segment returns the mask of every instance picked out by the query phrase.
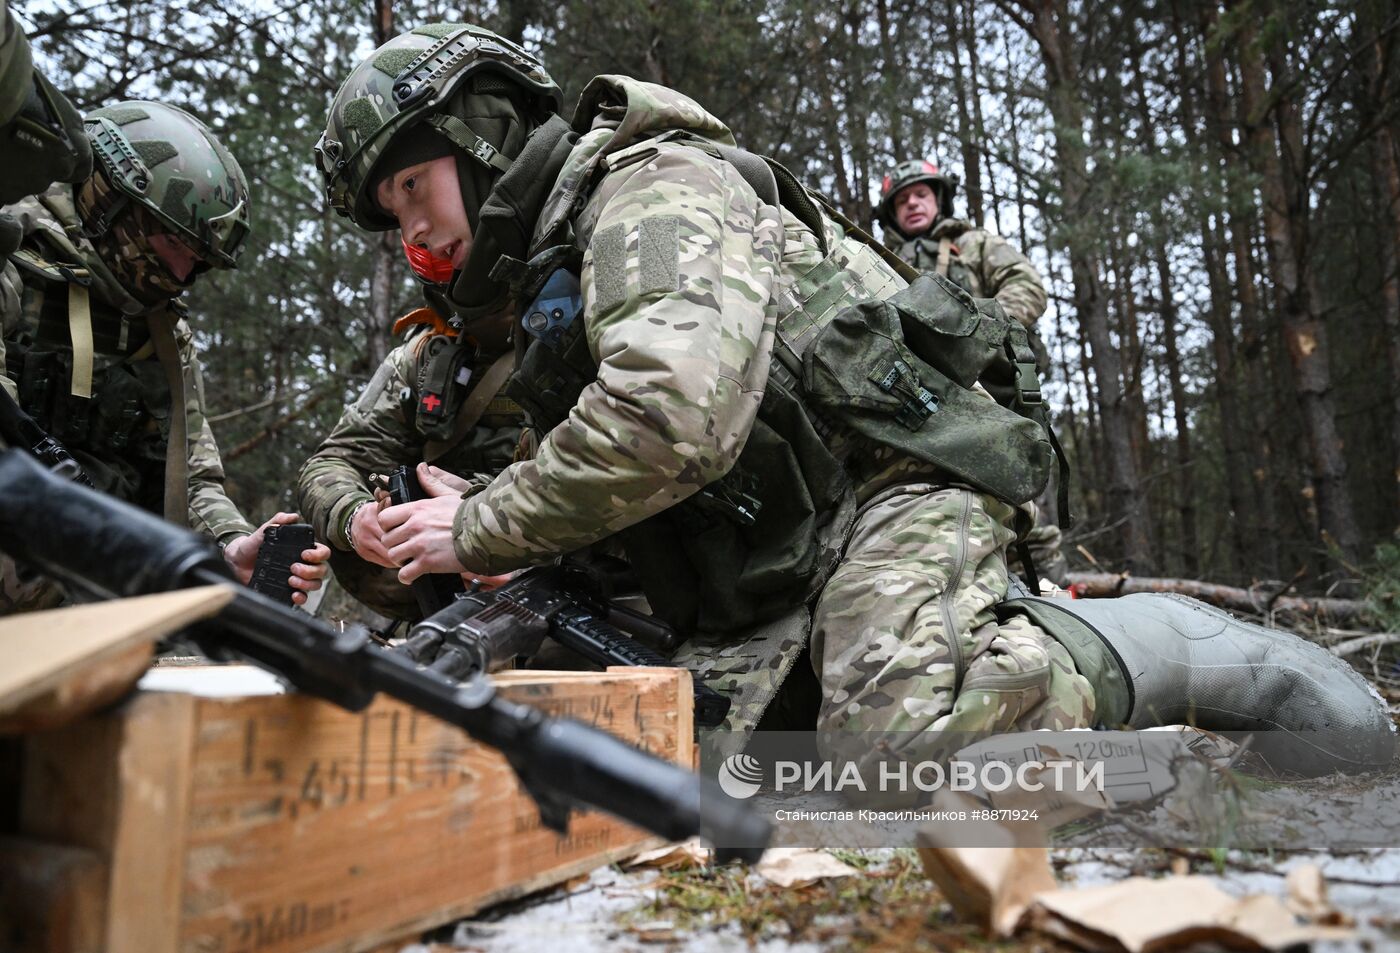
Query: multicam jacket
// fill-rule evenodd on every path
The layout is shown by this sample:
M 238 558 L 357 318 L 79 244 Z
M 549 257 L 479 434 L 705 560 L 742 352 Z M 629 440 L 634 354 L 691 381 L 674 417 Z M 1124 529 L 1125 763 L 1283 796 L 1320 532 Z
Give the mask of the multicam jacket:
M 124 291 L 82 234 L 71 186 L 61 185 L 3 209 L 22 223 L 24 241 L 0 271 L 0 351 L 6 369 L 0 383 L 40 425 L 66 445 L 100 489 L 157 513 L 163 512 L 165 468 L 172 396 L 146 319 L 160 308 L 173 330 L 182 373 L 188 456 L 188 525 L 225 545 L 254 530 L 225 493 L 223 464 L 205 411 L 201 368 L 182 304 L 172 302 L 147 309 Z M 81 341 L 75 362 L 74 339 Z
M 1041 278 L 1032 263 L 1004 239 L 963 220 L 945 218 L 936 223 L 930 231 L 911 239 L 904 239 L 896 232 L 890 234 L 892 248 L 903 260 L 922 272 L 935 272 L 951 279 L 975 297 L 992 297 L 1000 303 L 1008 315 L 1030 330 L 1046 309 L 1047 297 Z
M 744 525 L 745 482 L 734 476 L 743 451 L 786 453 L 774 438 L 776 403 L 799 390 L 789 368 L 775 358 L 779 341 L 813 332 L 834 312 L 855 301 L 886 296 L 904 284 L 874 252 L 822 215 L 820 237 L 790 210 L 763 201 L 737 168 L 707 147 L 733 145 L 728 128 L 678 92 L 623 77 L 599 77 L 586 89 L 573 125 L 581 134 L 536 222 L 534 254 L 564 237 L 582 251 L 582 324 L 593 372 L 579 393 L 549 419 L 529 407 L 543 435 L 535 458 L 512 465 L 483 491 L 465 500 L 456 519 L 456 555 L 472 571 L 504 572 L 620 534 L 626 539 L 659 519 L 666 526 L 643 560 L 629 544 L 633 565 L 642 576 L 669 562 L 707 563 L 695 603 L 671 620 L 712 631 L 742 624 L 729 610 L 745 590 L 757 599 L 797 561 L 831 556 L 799 553 L 758 551 L 779 548 L 764 527 L 807 504 L 817 519 L 831 516 L 843 488 L 855 499 L 867 498 L 883 486 L 929 474 L 929 467 L 870 446 L 842 456 L 846 467 L 817 477 L 796 464 L 782 480 L 769 480 L 767 510 L 751 528 Z M 732 541 L 737 563 L 713 559 L 720 535 Z M 823 542 L 838 548 L 854 508 Z

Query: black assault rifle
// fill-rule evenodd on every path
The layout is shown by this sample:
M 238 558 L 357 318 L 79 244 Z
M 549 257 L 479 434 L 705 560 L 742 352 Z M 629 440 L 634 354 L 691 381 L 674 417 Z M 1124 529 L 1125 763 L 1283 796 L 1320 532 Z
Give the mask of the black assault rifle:
M 460 680 L 415 662 L 407 653 L 380 646 L 358 625 L 338 631 L 311 617 L 275 603 L 233 582 L 225 563 L 210 541 L 115 499 L 55 476 L 18 450 L 0 451 L 0 549 L 95 598 L 131 596 L 211 584 L 231 587 L 233 600 L 214 618 L 193 627 L 189 636 L 212 658 L 243 658 L 279 675 L 296 688 L 350 710 L 362 710 L 380 690 L 460 728 L 505 755 L 550 828 L 564 832 L 573 807 L 595 807 L 672 841 L 700 834 L 717 846 L 719 858 L 757 859 L 771 832 L 768 823 L 747 807 L 728 799 L 713 782 L 629 745 L 603 731 L 570 719 L 547 717 L 537 709 L 501 698 L 484 674 Z
M 446 675 L 462 678 L 507 667 L 515 658 L 529 658 L 538 652 L 545 636 L 599 665 L 673 667 L 671 662 L 621 629 L 646 632 L 670 649 L 677 639 L 673 630 L 658 621 L 615 605 L 600 595 L 600 588 L 588 567 L 568 562 L 528 569 L 497 589 L 464 593 L 445 608 L 416 624 L 402 647 L 411 657 Z M 696 723 L 703 727 L 716 727 L 724 721 L 731 704 L 730 698 L 695 680 L 693 684 Z
M 78 462 L 58 440 L 50 435 L 31 417 L 26 413 L 4 388 L 0 386 L 0 439 L 4 442 L 0 447 L 7 445 L 27 451 L 43 465 L 61 477 L 79 482 L 86 486 L 93 486 L 91 479 Z
M 404 648 L 417 661 L 458 679 L 507 667 L 517 658 L 528 659 L 536 654 L 547 636 L 599 666 L 673 667 L 667 659 L 633 635 L 671 652 L 683 641 L 676 631 L 661 621 L 618 605 L 608 597 L 610 590 L 601 568 L 568 558 L 560 564 L 529 569 L 495 590 L 466 592 L 459 574 L 429 574 L 418 577 L 411 585 L 425 618 L 413 627 Z M 729 697 L 693 680 L 696 724 L 715 728 L 723 722 L 731 705 Z M 396 505 L 426 498 L 413 468 L 399 465 L 388 477 L 390 500 Z

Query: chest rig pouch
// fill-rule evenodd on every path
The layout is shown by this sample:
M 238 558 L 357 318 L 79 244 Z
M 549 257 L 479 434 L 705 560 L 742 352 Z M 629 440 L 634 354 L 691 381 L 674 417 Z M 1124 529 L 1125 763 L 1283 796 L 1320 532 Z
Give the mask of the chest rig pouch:
M 475 348 L 463 340 L 444 334 L 433 334 L 423 343 L 423 353 L 415 389 L 407 397 L 412 401 L 411 418 L 416 429 L 429 440 L 446 440 L 451 436 L 456 413 L 463 399 L 470 376 L 470 363 L 475 355 Z
M 582 319 L 582 301 L 579 279 L 582 256 L 573 246 L 553 246 L 528 262 L 511 262 L 513 274 L 493 271 L 493 275 L 511 283 L 517 300 L 530 302 L 521 313 L 515 338 L 518 356 L 516 370 L 505 387 L 505 393 L 525 410 L 533 423 L 542 433 L 563 422 L 583 391 L 597 376 L 597 367 L 588 350 Z
M 1045 488 L 1055 455 L 1036 373 L 1035 360 L 1024 328 L 1009 320 L 995 300 L 975 299 L 941 275 L 924 275 L 887 299 L 863 301 L 838 313 L 817 333 L 802 354 L 802 380 L 808 398 L 822 413 L 866 438 L 933 465 L 960 481 L 1015 505 L 1032 499 Z M 971 389 L 980 382 L 996 400 L 991 400 Z
M 128 499 L 136 499 L 139 480 L 132 465 L 157 467 L 164 462 L 172 397 L 159 362 L 133 359 L 148 350 L 149 331 L 143 318 L 126 316 L 110 306 L 92 299 L 83 318 L 89 356 L 83 370 L 90 392 L 83 397 L 74 385 L 75 359 L 73 346 L 72 285 L 87 287 L 86 272 L 48 261 L 27 249 L 12 257 L 24 278 L 21 325 L 6 341 L 7 372 L 17 382 L 21 406 L 62 443 L 84 455 L 84 463 L 107 490 Z M 106 469 L 121 471 L 104 477 Z

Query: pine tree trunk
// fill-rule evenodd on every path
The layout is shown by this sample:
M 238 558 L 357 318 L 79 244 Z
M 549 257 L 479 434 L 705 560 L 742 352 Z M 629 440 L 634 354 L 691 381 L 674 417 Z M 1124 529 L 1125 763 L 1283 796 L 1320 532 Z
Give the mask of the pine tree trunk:
M 366 352 L 371 370 L 378 367 L 385 359 L 390 349 L 397 268 L 399 260 L 403 255 L 399 230 L 375 233 L 369 240 L 371 258 L 370 295 L 370 324 L 367 335 Z M 395 36 L 393 0 L 374 0 L 373 13 L 374 41 L 377 47 Z
M 1347 469 L 1333 401 L 1327 325 L 1315 311 L 1316 296 L 1308 258 L 1310 233 L 1308 184 L 1301 172 L 1304 160 L 1298 106 L 1293 94 L 1293 75 L 1280 39 L 1270 45 L 1269 58 L 1273 82 L 1267 98 L 1269 117 L 1263 114 L 1266 101 L 1264 68 L 1258 57 L 1254 26 L 1247 21 L 1242 28 L 1238 46 L 1246 112 L 1249 119 L 1248 138 L 1264 201 L 1265 235 L 1273 282 L 1278 296 L 1282 332 L 1292 364 L 1295 390 L 1311 468 L 1310 488 L 1316 502 L 1323 534 L 1344 561 L 1355 563 L 1360 536 L 1347 483 Z
M 1091 349 L 1090 359 L 1099 394 L 1104 447 L 1109 469 L 1108 517 L 1125 520 L 1122 538 L 1125 564 L 1134 572 L 1149 572 L 1152 565 L 1151 525 L 1133 452 L 1130 415 L 1123 387 L 1122 363 L 1112 341 L 1105 297 L 1100 281 L 1100 256 L 1089 234 L 1088 221 L 1101 211 L 1093 207 L 1084 138 L 1082 97 L 1065 0 L 1019 0 L 1020 6 L 1032 14 L 1030 30 L 1044 58 L 1047 80 L 1047 100 L 1055 126 L 1057 172 L 1069 233 L 1068 250 L 1076 307 L 1082 331 Z
M 1400 521 L 1400 165 L 1397 161 L 1396 138 L 1390 122 L 1378 121 L 1370 153 L 1374 182 L 1381 208 L 1378 249 L 1382 282 L 1380 292 L 1383 325 L 1386 330 L 1390 383 L 1391 418 L 1389 431 L 1394 489 L 1391 501 L 1392 509 L 1391 526 Z M 1384 18 L 1383 11 L 1375 11 L 1381 14 L 1370 27 L 1372 35 L 1364 62 L 1368 80 L 1363 113 L 1371 113 L 1389 103 L 1395 92 L 1391 77 L 1394 67 L 1386 61 L 1387 52 L 1394 49 L 1393 41 L 1383 44 L 1379 34 Z
M 951 77 L 958 124 L 957 133 L 965 179 L 964 186 L 967 204 L 964 216 L 976 224 L 981 224 L 983 216 L 979 145 L 973 132 L 969 100 L 977 95 L 975 89 L 970 90 L 962 67 L 961 50 L 976 42 L 963 34 L 959 6 L 947 1 L 943 6 L 945 22 L 952 54 Z
M 1277 577 L 1280 561 L 1279 513 L 1272 466 L 1274 438 L 1265 401 L 1246 402 L 1242 408 L 1235 396 L 1274 393 L 1264 351 L 1250 218 L 1227 203 L 1223 226 L 1212 227 L 1202 219 L 1206 246 L 1220 249 L 1216 258 L 1222 289 L 1225 285 L 1225 228 L 1229 234 L 1229 258 L 1235 273 L 1234 293 L 1240 307 L 1241 346 L 1237 348 L 1228 295 L 1212 296 L 1222 310 L 1212 307 L 1213 348 L 1217 363 L 1219 391 L 1228 486 L 1233 516 L 1232 529 L 1240 549 L 1236 564 L 1248 567 L 1252 576 Z M 1246 178 L 1241 152 L 1233 140 L 1224 57 L 1212 34 L 1219 16 L 1213 3 L 1200 5 L 1200 33 L 1205 59 L 1206 97 L 1205 124 L 1217 146 L 1221 173 L 1227 183 Z

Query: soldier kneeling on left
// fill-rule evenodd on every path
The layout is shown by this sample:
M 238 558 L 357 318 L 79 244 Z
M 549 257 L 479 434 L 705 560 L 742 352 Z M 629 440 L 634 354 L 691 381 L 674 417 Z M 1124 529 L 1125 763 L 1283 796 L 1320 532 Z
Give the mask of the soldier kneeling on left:
M 298 521 L 296 514 L 279 513 L 257 528 L 248 522 L 224 492 L 224 470 L 205 410 L 201 368 L 180 295 L 210 267 L 234 268 L 249 228 L 247 182 L 235 159 L 201 122 L 179 109 L 153 102 L 124 102 L 91 112 L 83 124 L 95 159 L 91 173 L 74 185 L 61 184 L 2 209 L 22 234 L 0 272 L 1 388 L 77 459 L 97 488 L 214 537 L 237 578 L 248 583 L 268 526 Z M 23 578 L 8 559 L 0 559 L 0 614 L 54 607 L 64 596 L 51 582 Z M 330 552 L 318 544 L 293 564 L 289 581 L 299 605 L 321 584 Z

